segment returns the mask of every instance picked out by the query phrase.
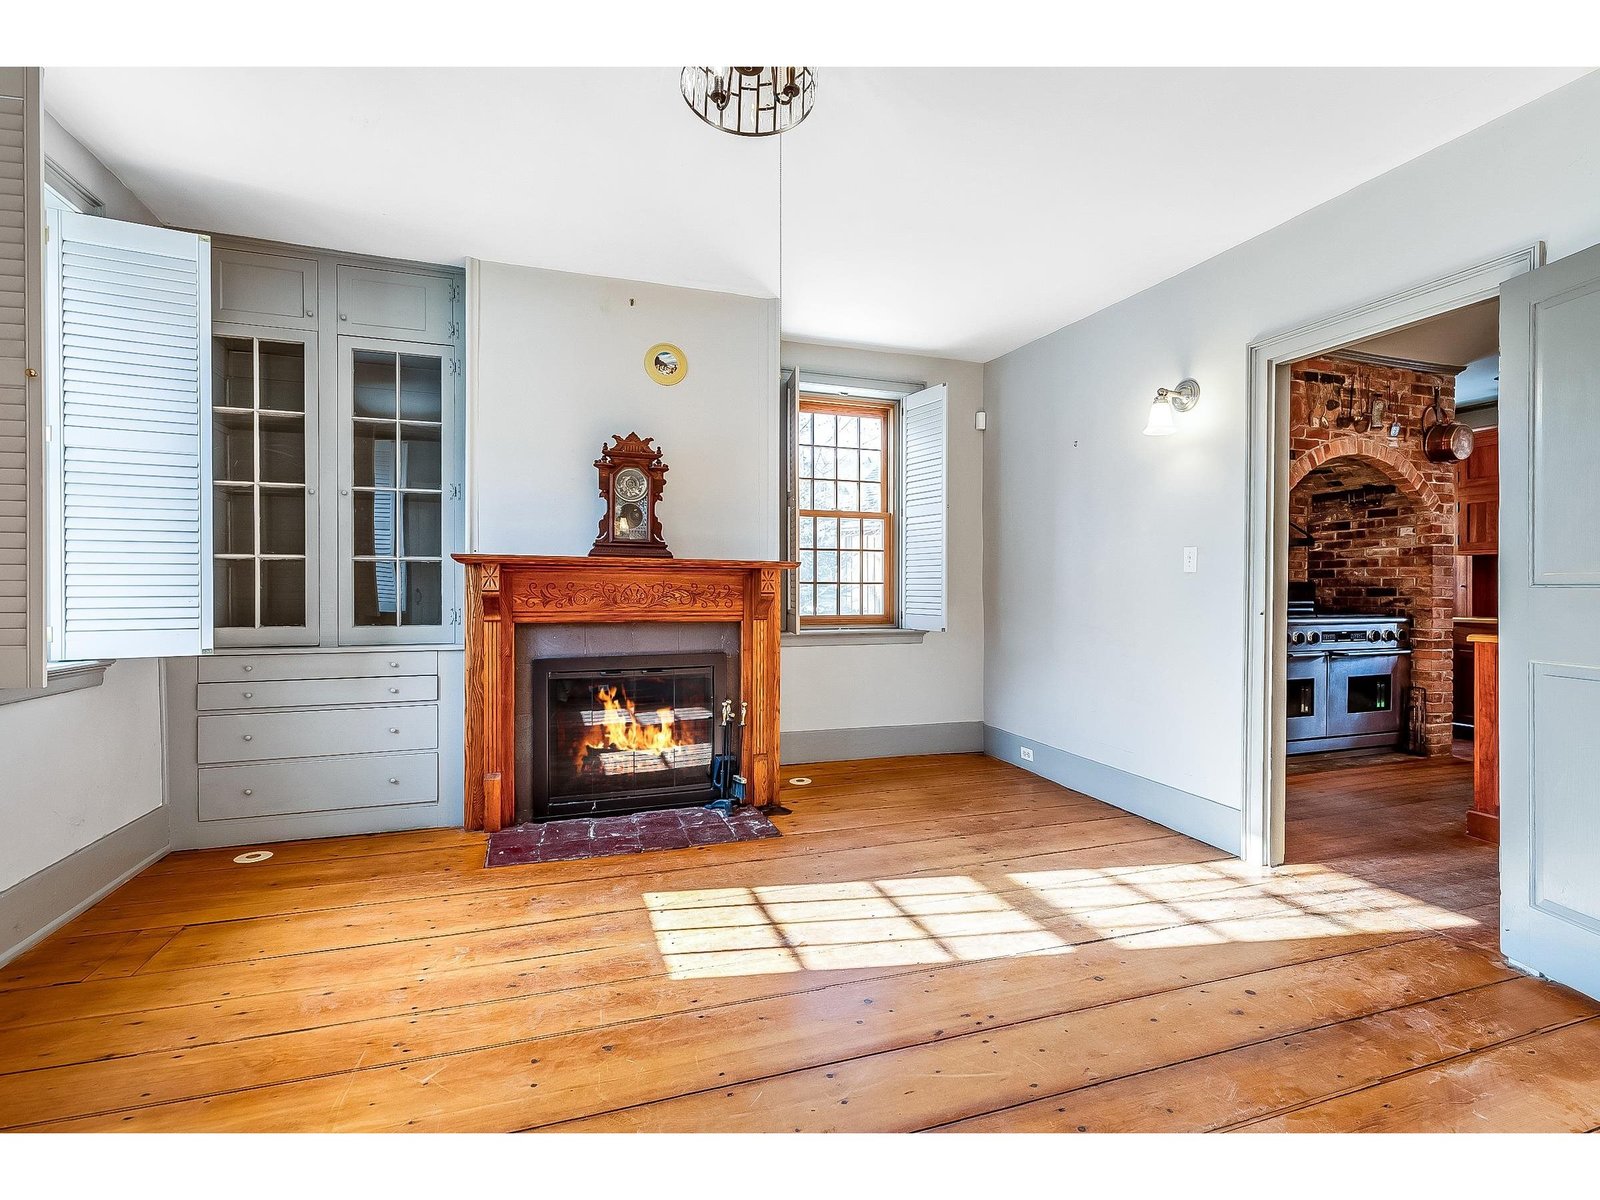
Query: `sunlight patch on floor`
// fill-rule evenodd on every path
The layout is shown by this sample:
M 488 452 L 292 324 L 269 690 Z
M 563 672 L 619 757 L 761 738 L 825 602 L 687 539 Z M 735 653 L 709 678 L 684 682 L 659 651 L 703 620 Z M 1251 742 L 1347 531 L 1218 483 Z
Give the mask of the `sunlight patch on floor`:
M 669 975 L 676 979 L 789 972 L 940 964 L 1070 950 L 1069 944 L 971 878 L 944 877 L 646 893 L 644 898 Z
M 1475 927 L 1474 919 L 1330 868 L 1304 865 L 1285 873 L 1258 875 L 1237 861 L 1168 868 L 1147 875 L 1109 879 L 1092 870 L 1015 873 L 1006 878 L 1114 943 L 1137 934 L 1139 945 L 1181 946 Z
M 1099 940 L 1138 949 L 1474 928 L 1475 919 L 1330 868 L 1305 865 L 1266 875 L 1235 860 L 1160 866 L 1137 872 L 1088 868 L 1007 874 L 998 892 L 965 875 L 654 892 L 643 895 L 659 950 L 671 978 L 679 979 L 944 964 L 1068 952 L 1076 945 Z

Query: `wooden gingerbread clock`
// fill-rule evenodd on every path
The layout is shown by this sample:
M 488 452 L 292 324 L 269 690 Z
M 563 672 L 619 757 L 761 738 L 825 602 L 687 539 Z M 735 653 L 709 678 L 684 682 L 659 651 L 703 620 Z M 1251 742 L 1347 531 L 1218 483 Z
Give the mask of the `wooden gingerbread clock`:
M 664 489 L 664 477 L 669 469 L 651 440 L 630 432 L 628 436 L 614 435 L 612 444 L 603 448 L 601 457 L 594 462 L 599 474 L 599 493 L 605 504 L 598 535 L 589 556 L 672 557 L 663 537 L 657 509 Z

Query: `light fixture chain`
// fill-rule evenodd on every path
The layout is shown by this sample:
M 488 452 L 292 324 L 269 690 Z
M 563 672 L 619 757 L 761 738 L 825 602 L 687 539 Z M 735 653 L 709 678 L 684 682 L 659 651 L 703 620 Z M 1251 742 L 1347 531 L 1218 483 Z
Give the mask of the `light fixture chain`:
M 783 321 L 784 271 L 784 154 L 783 139 L 779 138 L 777 148 L 777 183 L 778 187 L 777 208 L 777 331 L 780 359 Z

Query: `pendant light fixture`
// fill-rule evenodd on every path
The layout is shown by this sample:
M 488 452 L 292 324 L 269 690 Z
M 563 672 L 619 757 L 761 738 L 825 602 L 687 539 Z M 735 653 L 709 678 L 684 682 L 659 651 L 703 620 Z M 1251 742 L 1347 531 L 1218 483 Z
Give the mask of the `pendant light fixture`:
M 810 67 L 724 67 L 692 66 L 682 69 L 680 85 L 686 103 L 695 114 L 712 127 L 737 136 L 758 137 L 777 135 L 794 128 L 810 114 L 815 100 L 815 81 Z

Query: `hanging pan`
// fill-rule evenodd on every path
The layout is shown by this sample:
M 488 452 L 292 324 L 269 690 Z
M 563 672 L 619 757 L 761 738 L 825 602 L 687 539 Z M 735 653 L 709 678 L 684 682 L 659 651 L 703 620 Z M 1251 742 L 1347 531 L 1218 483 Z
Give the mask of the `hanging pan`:
M 1432 462 L 1451 463 L 1464 460 L 1470 456 L 1474 442 L 1473 429 L 1451 418 L 1446 420 L 1440 401 L 1440 388 L 1434 387 L 1432 406 L 1424 413 L 1422 421 L 1422 437 L 1425 457 Z

